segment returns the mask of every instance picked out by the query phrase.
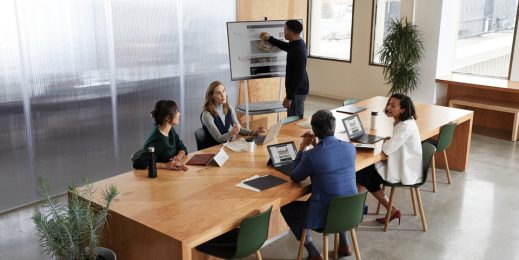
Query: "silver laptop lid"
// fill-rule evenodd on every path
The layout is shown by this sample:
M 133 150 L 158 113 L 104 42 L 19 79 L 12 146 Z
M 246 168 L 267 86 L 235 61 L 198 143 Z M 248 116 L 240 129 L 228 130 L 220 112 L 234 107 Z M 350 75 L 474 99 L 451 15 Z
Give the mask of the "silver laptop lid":
M 347 117 L 343 119 L 342 120 L 344 127 L 349 139 L 354 139 L 364 135 L 365 133 L 362 123 L 358 115 L 354 113 L 354 115 Z
M 263 145 L 268 143 L 276 138 L 282 126 L 284 121 L 282 120 L 280 120 L 280 121 L 268 129 L 268 131 L 264 140 L 262 144 L 264 144 Z

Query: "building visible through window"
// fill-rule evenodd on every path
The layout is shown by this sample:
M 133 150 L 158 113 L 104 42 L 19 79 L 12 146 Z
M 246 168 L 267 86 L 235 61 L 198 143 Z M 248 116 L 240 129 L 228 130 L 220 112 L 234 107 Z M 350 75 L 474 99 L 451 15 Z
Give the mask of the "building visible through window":
M 314 57 L 334 59 L 349 61 L 351 58 L 351 42 L 353 15 L 353 0 L 311 0 L 310 19 L 310 33 L 309 42 L 310 56 Z
M 473 74 L 485 76 L 508 78 L 514 32 L 518 0 L 462 0 L 459 17 L 458 33 L 454 66 L 453 72 Z

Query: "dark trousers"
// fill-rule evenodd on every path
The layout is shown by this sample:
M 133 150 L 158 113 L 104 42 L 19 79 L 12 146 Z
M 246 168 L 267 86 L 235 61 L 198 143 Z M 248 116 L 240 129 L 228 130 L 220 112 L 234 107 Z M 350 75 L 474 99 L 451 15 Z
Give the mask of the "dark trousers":
M 301 237 L 302 231 L 305 227 L 306 223 L 306 218 L 308 207 L 308 202 L 304 201 L 294 201 L 282 207 L 281 210 L 282 215 L 286 222 L 298 241 L 299 241 Z M 306 236 L 307 242 L 310 237 L 309 232 L 307 232 Z
M 300 241 L 302 230 L 306 228 L 306 218 L 308 207 L 308 201 L 294 201 L 282 207 L 281 208 L 281 213 L 286 222 L 298 241 Z M 344 239 L 345 246 L 349 245 L 348 244 L 345 232 L 344 232 L 339 235 Z M 309 230 L 307 231 L 305 241 L 308 242 L 312 241 Z M 318 232 L 322 232 L 322 228 L 321 230 L 315 230 Z
M 295 95 L 293 99 L 292 100 L 290 107 L 287 110 L 287 115 L 288 117 L 293 116 L 299 116 L 299 118 L 303 118 L 304 114 L 304 102 L 306 99 L 306 95 Z
M 376 192 L 380 190 L 381 190 L 381 185 L 385 182 L 377 171 L 375 165 L 371 165 L 367 167 L 361 170 L 356 173 L 356 182 L 361 185 L 365 187 L 366 187 L 369 192 Z

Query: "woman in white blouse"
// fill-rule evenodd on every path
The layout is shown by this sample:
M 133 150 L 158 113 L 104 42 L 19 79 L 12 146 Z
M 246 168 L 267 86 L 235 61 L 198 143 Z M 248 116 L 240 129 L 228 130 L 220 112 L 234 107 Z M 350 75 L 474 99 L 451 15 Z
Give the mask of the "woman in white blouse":
M 361 170 L 357 174 L 357 185 L 360 193 L 367 188 L 381 204 L 388 210 L 389 202 L 381 187 L 383 180 L 392 183 L 401 183 L 407 185 L 415 184 L 422 180 L 422 152 L 420 136 L 416 122 L 416 112 L 412 101 L 408 96 L 401 94 L 393 94 L 388 101 L 385 111 L 387 116 L 394 118 L 394 127 L 392 137 L 386 139 L 382 147 L 382 151 L 387 157 L 387 161 L 382 161 Z M 400 225 L 401 213 L 394 205 L 391 211 L 391 220 L 398 218 Z M 384 224 L 385 218 L 377 218 L 377 222 Z

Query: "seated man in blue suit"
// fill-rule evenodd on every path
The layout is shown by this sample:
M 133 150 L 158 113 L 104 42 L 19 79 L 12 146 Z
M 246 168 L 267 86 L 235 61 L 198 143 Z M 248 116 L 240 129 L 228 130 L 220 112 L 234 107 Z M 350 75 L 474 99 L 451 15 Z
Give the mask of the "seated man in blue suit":
M 329 203 L 334 196 L 357 194 L 355 171 L 355 161 L 356 151 L 352 144 L 334 138 L 335 126 L 335 118 L 329 110 L 319 110 L 312 117 L 311 121 L 312 131 L 308 131 L 304 135 L 292 168 L 291 177 L 292 181 L 298 183 L 310 177 L 312 184 L 312 194 L 308 201 L 295 201 L 281 208 L 281 213 L 298 241 L 304 228 L 318 230 L 325 227 Z M 313 243 L 308 231 L 305 244 L 310 259 L 319 259 L 323 258 Z M 348 245 L 345 233 L 341 233 L 340 237 L 339 252 L 341 256 L 351 255 L 351 250 Z M 309 145 L 314 145 L 313 149 L 305 150 Z

